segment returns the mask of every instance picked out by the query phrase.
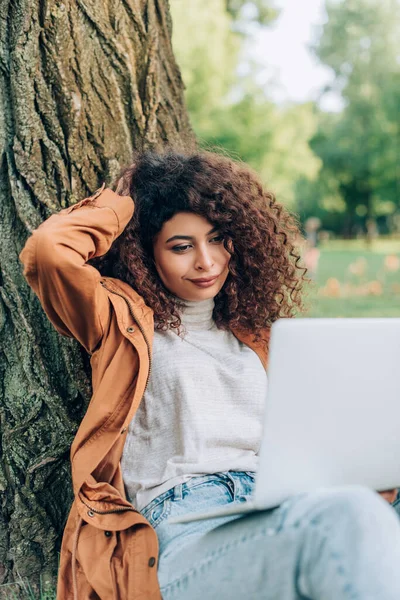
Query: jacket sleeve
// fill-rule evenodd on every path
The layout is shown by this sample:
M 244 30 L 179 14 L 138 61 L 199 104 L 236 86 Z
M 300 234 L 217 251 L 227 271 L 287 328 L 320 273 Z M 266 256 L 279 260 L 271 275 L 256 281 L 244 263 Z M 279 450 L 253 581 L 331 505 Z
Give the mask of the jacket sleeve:
M 122 233 L 134 213 L 134 202 L 129 196 L 120 196 L 103 186 L 98 192 L 76 204 L 53 215 L 40 225 L 28 239 L 20 255 L 20 259 L 24 267 L 23 273 L 30 286 L 38 297 L 47 316 L 59 333 L 63 335 L 76 338 L 89 353 L 94 351 L 102 339 L 104 327 L 108 320 L 110 308 L 106 290 L 100 285 L 101 276 L 98 270 L 87 264 L 88 260 L 106 254 L 115 239 Z

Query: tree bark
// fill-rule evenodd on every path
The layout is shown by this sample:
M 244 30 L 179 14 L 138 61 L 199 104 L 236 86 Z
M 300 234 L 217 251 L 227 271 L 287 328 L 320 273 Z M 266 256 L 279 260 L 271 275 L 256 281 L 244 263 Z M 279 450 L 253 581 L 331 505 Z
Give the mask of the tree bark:
M 192 147 L 195 142 L 183 101 L 183 83 L 171 49 L 171 26 L 167 0 L 0 0 L 0 351 L 0 441 L 1 447 L 0 480 L 0 583 L 13 582 L 21 577 L 37 585 L 39 574 L 47 585 L 54 585 L 62 531 L 72 499 L 69 464 L 69 448 L 91 394 L 88 358 L 75 341 L 61 338 L 50 325 L 36 298 L 25 283 L 18 257 L 28 235 L 51 214 L 88 195 L 105 182 L 109 184 L 130 159 L 133 149 L 169 145 Z

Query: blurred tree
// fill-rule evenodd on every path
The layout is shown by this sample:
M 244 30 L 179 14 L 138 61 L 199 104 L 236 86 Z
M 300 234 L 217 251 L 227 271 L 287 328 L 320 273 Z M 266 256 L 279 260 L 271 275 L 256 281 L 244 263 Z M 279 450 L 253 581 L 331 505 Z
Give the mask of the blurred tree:
M 296 182 L 301 178 L 306 178 L 314 183 L 317 179 L 321 166 L 321 160 L 314 154 L 309 145 L 309 140 L 317 131 L 318 122 L 312 102 L 283 107 L 276 107 L 272 116 L 273 132 L 272 139 L 268 151 L 263 158 L 263 165 L 261 171 L 266 181 L 272 182 L 273 187 L 280 199 L 293 209 L 298 210 L 296 191 Z
M 28 234 L 52 213 L 93 192 L 104 180 L 110 184 L 121 168 L 131 160 L 132 150 L 139 147 L 157 147 L 167 143 L 190 146 L 194 140 L 183 103 L 183 85 L 171 48 L 171 26 L 167 0 L 128 2 L 104 0 L 84 2 L 69 0 L 54 2 L 1 0 L 0 9 L 0 328 L 1 335 L 0 372 L 1 463 L 0 468 L 0 584 L 25 576 L 33 584 L 40 575 L 51 581 L 57 571 L 60 537 L 71 500 L 69 465 L 69 447 L 91 394 L 88 358 L 75 342 L 61 338 L 50 325 L 22 276 L 18 255 Z
M 278 14 L 269 0 L 261 0 L 257 3 L 240 0 L 193 0 L 189 3 L 184 3 L 180 0 L 170 0 L 173 23 L 173 44 L 186 86 L 186 100 L 192 123 L 201 144 L 206 147 L 217 146 L 246 161 L 261 174 L 264 181 L 273 188 L 281 200 L 293 206 L 295 181 L 300 174 L 315 177 L 320 163 L 308 146 L 308 139 L 315 132 L 317 123 L 311 104 L 277 108 L 269 98 L 265 88 L 256 82 L 257 65 L 247 62 L 248 69 L 243 75 L 240 67 L 243 56 L 244 37 L 242 33 L 247 31 L 246 26 L 251 19 L 255 19 L 258 27 L 268 25 Z M 261 19 L 261 9 L 266 11 Z
M 250 20 L 258 22 L 261 25 L 268 25 L 276 19 L 279 13 L 279 11 L 270 0 L 225 0 L 227 12 L 231 15 L 236 22 L 244 18 Z M 246 13 L 247 17 L 242 13 Z
M 211 113 L 224 107 L 230 90 L 234 84 L 241 42 L 237 35 L 232 30 L 232 18 L 226 11 L 225 0 L 193 0 L 186 2 L 179 0 L 170 0 L 170 7 L 173 24 L 173 47 L 179 63 L 186 89 L 185 98 L 193 126 L 198 136 L 202 138 L 212 125 Z
M 326 6 L 328 18 L 318 42 L 314 48 L 319 59 L 334 70 L 335 76 L 333 87 L 344 99 L 345 107 L 339 115 L 320 115 L 320 125 L 317 133 L 311 141 L 311 146 L 322 161 L 321 177 L 333 177 L 337 180 L 338 190 L 346 204 L 346 216 L 344 224 L 344 234 L 353 235 L 360 216 L 365 224 L 380 214 L 391 214 L 400 204 L 400 184 L 398 167 L 400 140 L 400 122 L 399 118 L 400 98 L 400 64 L 398 58 L 400 54 L 400 4 L 395 0 L 328 0 Z

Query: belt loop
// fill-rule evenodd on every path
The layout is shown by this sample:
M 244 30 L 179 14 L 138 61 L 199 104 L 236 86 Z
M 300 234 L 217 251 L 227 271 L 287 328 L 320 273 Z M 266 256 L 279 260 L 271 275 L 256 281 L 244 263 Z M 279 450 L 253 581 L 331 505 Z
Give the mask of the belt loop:
M 237 483 L 236 481 L 229 472 L 226 472 L 224 473 L 232 485 L 232 489 L 233 501 L 235 501 L 237 496 Z
M 183 498 L 183 494 L 182 483 L 178 484 L 173 488 L 173 500 L 175 501 L 182 500 Z

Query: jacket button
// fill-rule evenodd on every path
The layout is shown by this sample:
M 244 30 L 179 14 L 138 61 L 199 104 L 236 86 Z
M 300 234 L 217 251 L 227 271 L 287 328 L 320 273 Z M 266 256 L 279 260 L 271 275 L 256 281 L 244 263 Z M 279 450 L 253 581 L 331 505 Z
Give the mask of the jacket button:
M 110 537 L 112 536 L 112 532 L 110 531 L 105 531 L 104 533 L 106 537 Z
M 89 517 L 94 517 L 95 515 L 95 513 L 91 510 L 90 509 L 87 513 Z
M 127 328 L 127 332 L 129 333 L 133 333 L 135 331 L 134 327 L 131 326 Z
M 156 561 L 157 560 L 153 557 L 150 557 L 149 561 L 148 562 L 149 567 L 153 567 L 155 565 Z

